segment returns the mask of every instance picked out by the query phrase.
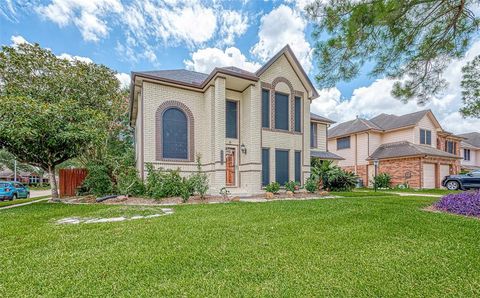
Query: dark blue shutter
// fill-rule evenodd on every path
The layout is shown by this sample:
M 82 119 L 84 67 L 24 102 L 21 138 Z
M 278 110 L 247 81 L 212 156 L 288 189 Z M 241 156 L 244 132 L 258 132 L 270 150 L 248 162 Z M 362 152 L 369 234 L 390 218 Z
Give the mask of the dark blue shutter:
M 267 128 L 271 127 L 270 126 L 270 101 L 269 90 L 263 89 L 262 90 L 262 127 Z
M 270 171 L 269 154 L 269 150 L 268 148 L 264 148 L 263 150 L 262 148 L 262 185 L 265 186 L 269 184 L 270 182 L 270 174 L 269 169 Z
M 316 123 L 311 123 L 310 130 L 310 144 L 311 148 L 317 148 L 317 127 Z
M 301 123 L 302 125 L 301 116 L 301 98 L 299 97 L 295 97 L 295 131 L 297 132 L 301 132 Z
M 431 132 L 430 130 L 426 130 L 426 143 L 429 145 L 431 145 Z
M 188 159 L 188 125 L 187 118 L 184 112 L 176 108 L 168 108 L 163 114 L 162 125 L 163 129 L 162 134 L 163 158 Z
M 227 101 L 226 104 L 226 137 L 229 138 L 237 138 L 237 102 L 233 101 Z
M 275 127 L 276 129 L 287 130 L 289 129 L 289 112 L 288 95 L 283 94 L 279 93 L 275 93 Z
M 276 150 L 275 152 L 276 182 L 280 183 L 280 185 L 284 185 L 285 183 L 289 181 L 289 162 L 288 151 L 284 150 Z
M 425 135 L 425 130 L 421 129 L 420 130 L 420 144 L 426 144 Z
M 295 181 L 301 183 L 301 153 L 300 151 L 296 151 L 295 154 Z

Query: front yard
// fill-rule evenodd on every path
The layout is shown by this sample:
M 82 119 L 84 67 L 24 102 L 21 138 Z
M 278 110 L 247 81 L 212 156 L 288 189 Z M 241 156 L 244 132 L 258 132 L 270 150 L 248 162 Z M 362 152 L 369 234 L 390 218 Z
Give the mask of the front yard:
M 400 197 L 389 193 L 345 193 L 345 198 L 304 201 L 280 201 L 264 203 L 235 203 L 174 206 L 174 214 L 155 218 L 118 222 L 66 225 L 55 224 L 57 220 L 69 217 L 103 217 L 138 214 L 145 215 L 156 210 L 138 210 L 131 207 L 100 205 L 68 205 L 41 203 L 0 211 L 0 297 L 36 296 L 273 296 L 480 296 L 480 220 L 453 215 L 422 211 L 437 199 L 430 197 Z

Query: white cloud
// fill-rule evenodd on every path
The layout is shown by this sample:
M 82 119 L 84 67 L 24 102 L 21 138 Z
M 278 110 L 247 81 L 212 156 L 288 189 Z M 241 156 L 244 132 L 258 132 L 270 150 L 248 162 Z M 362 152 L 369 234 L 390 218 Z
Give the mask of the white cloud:
M 2 16 L 11 22 L 17 22 L 17 14 L 12 0 L 4 0 L 4 1 L 0 3 L 0 16 Z
M 122 88 L 126 88 L 130 86 L 130 83 L 131 79 L 129 74 L 125 73 L 118 73 L 114 76 L 120 81 L 120 85 Z
M 99 39 L 107 36 L 109 28 L 105 19 L 108 14 L 115 13 L 119 13 L 123 11 L 123 7 L 120 0 L 53 0 L 49 5 L 37 7 L 36 11 L 43 17 L 56 23 L 60 26 L 63 27 L 70 24 L 77 26 L 81 33 L 84 40 L 97 42 Z
M 15 36 L 11 36 L 11 38 L 12 46 L 16 46 L 24 43 L 31 44 L 22 36 L 19 35 Z
M 247 58 L 243 55 L 239 49 L 234 47 L 230 47 L 223 51 L 217 48 L 209 48 L 201 49 L 195 52 L 191 56 L 191 60 L 185 60 L 184 62 L 187 68 L 188 69 L 198 71 L 198 72 L 209 73 L 216 67 L 233 66 L 239 67 L 239 68 L 253 72 L 260 68 L 260 64 L 253 62 L 247 61 Z
M 86 63 L 93 63 L 93 62 L 90 58 L 86 57 L 78 56 L 74 56 L 66 53 L 62 53 L 62 54 L 56 56 L 59 58 L 64 59 L 70 61 L 76 61 L 74 60 L 80 61 Z
M 342 99 L 340 92 L 337 88 L 319 90 L 320 97 L 312 102 L 311 111 L 320 114 L 339 122 L 342 122 L 354 119 L 356 115 L 367 118 L 383 113 L 400 115 L 426 109 L 431 109 L 440 122 L 443 128 L 454 133 L 460 133 L 478 129 L 480 126 L 480 119 L 464 119 L 458 111 L 462 105 L 461 96 L 461 67 L 476 56 L 480 54 L 480 40 L 472 46 L 463 59 L 453 61 L 443 73 L 443 77 L 448 81 L 449 85 L 442 96 L 435 98 L 424 106 L 418 106 L 414 100 L 404 104 L 391 96 L 393 81 L 388 79 L 378 79 L 369 86 L 359 88 L 355 89 L 350 99 Z
M 269 59 L 288 43 L 307 73 L 311 70 L 312 66 L 311 58 L 312 50 L 305 36 L 305 29 L 307 24 L 304 17 L 297 11 L 285 5 L 281 5 L 262 17 L 260 21 L 259 40 L 251 49 L 252 54 L 264 61 Z
M 248 16 L 244 15 L 237 11 L 230 10 L 226 10 L 221 14 L 220 27 L 220 35 L 221 37 L 220 44 L 229 45 L 233 45 L 236 37 L 243 35 L 246 31 L 248 27 Z

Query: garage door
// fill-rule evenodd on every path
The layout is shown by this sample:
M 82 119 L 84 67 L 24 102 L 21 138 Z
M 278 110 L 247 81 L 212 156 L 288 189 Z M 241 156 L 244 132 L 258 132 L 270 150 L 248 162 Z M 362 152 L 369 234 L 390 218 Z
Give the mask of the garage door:
M 368 187 L 373 187 L 373 183 L 372 182 L 374 178 L 375 174 L 375 166 L 373 165 L 368 165 Z
M 426 189 L 435 188 L 435 164 L 423 164 L 423 188 L 428 188 Z
M 440 165 L 440 182 L 445 178 L 443 177 L 450 175 L 450 166 L 448 165 Z

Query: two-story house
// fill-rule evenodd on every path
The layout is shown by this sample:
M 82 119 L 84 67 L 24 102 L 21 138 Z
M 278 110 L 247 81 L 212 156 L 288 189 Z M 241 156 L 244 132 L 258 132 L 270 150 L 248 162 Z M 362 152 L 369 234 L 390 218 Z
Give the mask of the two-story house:
M 460 136 L 464 138 L 461 143 L 461 150 L 460 152 L 462 157 L 461 164 L 462 169 L 469 171 L 470 170 L 480 169 L 480 132 L 472 132 L 470 133 L 460 134 Z
M 429 110 L 425 110 L 400 116 L 387 114 L 381 114 L 369 120 L 360 118 L 339 124 L 328 130 L 328 145 L 329 151 L 343 158 L 338 164 L 343 168 L 357 174 L 366 186 L 372 186 L 371 181 L 376 173 L 388 173 L 392 178 L 392 185 L 406 184 L 414 188 L 439 188 L 443 176 L 458 173 L 460 168 L 460 144 L 461 138 L 443 130 L 433 113 Z
M 182 175 L 187 175 L 197 170 L 196 156 L 200 156 L 202 168 L 209 175 L 210 193 L 217 194 L 221 188 L 227 187 L 232 194 L 258 194 L 264 185 L 277 180 L 281 185 L 290 180 L 303 183 L 310 173 L 311 152 L 315 151 L 326 159 L 326 129 L 333 121 L 320 116 L 310 114 L 310 103 L 319 94 L 288 45 L 254 73 L 234 67 L 218 67 L 208 74 L 181 69 L 137 72 L 132 73 L 130 112 L 131 125 L 135 128 L 136 154 L 136 164 L 142 179 L 147 175 L 145 166 L 148 162 L 158 168 L 169 169 L 179 169 Z M 315 139 L 311 150 L 311 133 Z M 316 131 L 312 132 L 310 127 L 315 127 Z

